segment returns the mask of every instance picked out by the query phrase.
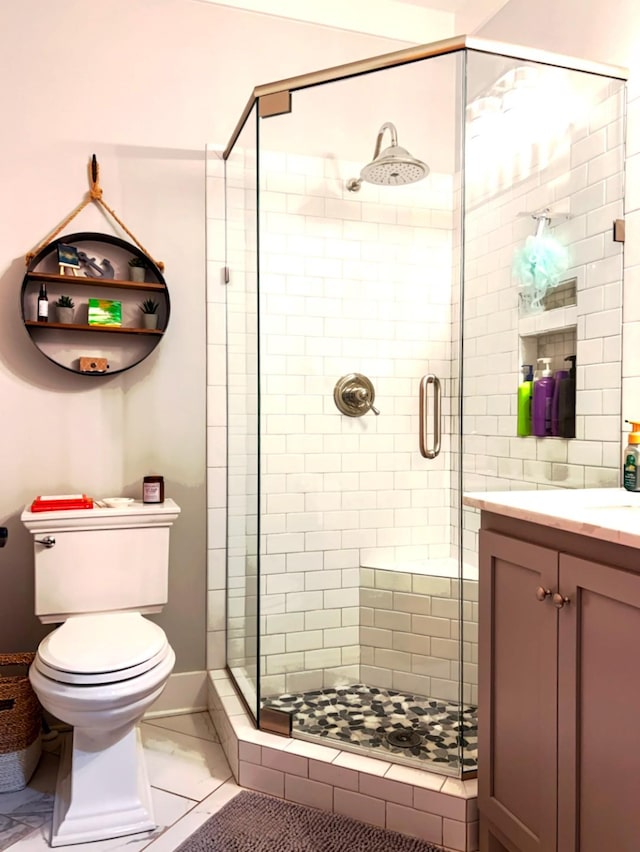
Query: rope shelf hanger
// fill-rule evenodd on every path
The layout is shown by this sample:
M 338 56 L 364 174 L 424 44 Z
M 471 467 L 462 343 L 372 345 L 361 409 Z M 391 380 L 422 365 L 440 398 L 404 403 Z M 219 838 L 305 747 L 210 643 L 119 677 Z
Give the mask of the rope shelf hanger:
M 113 209 L 109 207 L 103 199 L 103 191 L 99 184 L 99 166 L 94 153 L 88 166 L 90 182 L 90 188 L 85 199 L 40 243 L 31 251 L 26 254 L 25 262 L 28 266 L 35 256 L 47 245 L 55 239 L 82 210 L 92 202 L 99 204 L 126 233 L 145 255 L 160 271 L 164 271 L 164 262 L 155 260 L 117 215 Z

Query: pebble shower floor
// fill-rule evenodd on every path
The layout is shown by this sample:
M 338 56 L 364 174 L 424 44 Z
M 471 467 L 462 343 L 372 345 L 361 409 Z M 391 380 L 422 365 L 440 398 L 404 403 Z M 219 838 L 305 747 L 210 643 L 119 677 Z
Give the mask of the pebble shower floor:
M 418 762 L 445 765 L 450 770 L 459 770 L 461 765 L 467 772 L 477 768 L 477 707 L 427 698 L 397 691 L 356 684 L 341 688 L 329 688 L 297 694 L 285 694 L 264 699 L 262 706 L 292 713 L 292 731 L 336 741 L 393 755 Z

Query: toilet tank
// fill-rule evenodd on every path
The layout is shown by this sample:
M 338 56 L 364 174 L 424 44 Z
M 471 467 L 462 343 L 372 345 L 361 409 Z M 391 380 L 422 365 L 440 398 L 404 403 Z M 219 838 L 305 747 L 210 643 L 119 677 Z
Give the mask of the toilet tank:
M 32 512 L 26 507 L 20 518 L 33 537 L 35 580 L 35 613 L 42 622 L 62 622 L 70 615 L 87 613 L 131 610 L 146 613 L 159 612 L 167 601 L 168 591 L 169 543 L 170 528 L 181 511 L 172 499 L 167 499 L 161 504 L 146 504 L 136 501 L 124 507 Z

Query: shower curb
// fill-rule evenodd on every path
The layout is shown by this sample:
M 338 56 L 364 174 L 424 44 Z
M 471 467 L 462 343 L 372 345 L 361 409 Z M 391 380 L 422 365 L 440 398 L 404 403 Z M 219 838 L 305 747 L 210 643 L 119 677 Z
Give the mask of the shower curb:
M 353 817 L 368 823 L 413 836 L 442 846 L 445 852 L 478 852 L 477 780 L 463 781 L 419 769 L 415 769 L 309 742 L 280 736 L 256 729 L 226 670 L 215 670 L 208 673 L 207 687 L 209 711 L 236 782 L 241 786 L 294 802 Z

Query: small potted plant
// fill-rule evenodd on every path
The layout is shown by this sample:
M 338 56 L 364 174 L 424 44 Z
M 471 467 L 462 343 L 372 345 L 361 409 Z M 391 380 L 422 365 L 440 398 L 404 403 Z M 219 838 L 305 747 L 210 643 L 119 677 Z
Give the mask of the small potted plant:
M 128 262 L 131 281 L 141 283 L 145 281 L 145 277 L 147 264 L 144 258 L 137 256 L 133 256 Z
M 140 306 L 143 316 L 143 327 L 149 329 L 157 329 L 159 303 L 154 300 L 149 298 L 142 302 Z
M 65 324 L 71 324 L 73 321 L 75 303 L 71 297 L 62 294 L 56 301 L 56 307 L 58 322 Z

